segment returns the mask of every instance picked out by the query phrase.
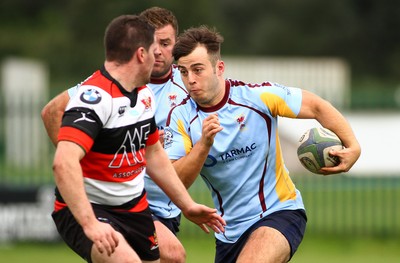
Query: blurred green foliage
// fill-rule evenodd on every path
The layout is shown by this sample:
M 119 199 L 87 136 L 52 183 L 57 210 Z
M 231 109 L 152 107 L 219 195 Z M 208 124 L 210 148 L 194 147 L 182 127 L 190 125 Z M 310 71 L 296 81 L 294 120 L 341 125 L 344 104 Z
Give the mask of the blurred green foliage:
M 400 15 L 400 0 L 338 0 L 334 1 L 304 0 L 295 1 L 283 0 L 268 0 L 264 1 L 252 0 L 243 1 L 233 0 L 175 1 L 149 0 L 144 1 L 122 0 L 71 0 L 67 1 L 25 0 L 1 0 L 0 5 L 0 60 L 12 56 L 20 56 L 41 59 L 48 64 L 51 72 L 54 94 L 79 82 L 99 67 L 104 59 L 102 42 L 104 30 L 111 19 L 121 14 L 138 13 L 151 6 L 160 6 L 172 10 L 176 15 L 180 23 L 180 31 L 189 27 L 204 24 L 215 26 L 225 37 L 223 48 L 223 55 L 297 56 L 334 56 L 346 59 L 351 65 L 353 80 L 357 81 L 356 89 L 363 90 L 363 83 L 384 83 L 383 87 L 394 90 L 400 81 Z

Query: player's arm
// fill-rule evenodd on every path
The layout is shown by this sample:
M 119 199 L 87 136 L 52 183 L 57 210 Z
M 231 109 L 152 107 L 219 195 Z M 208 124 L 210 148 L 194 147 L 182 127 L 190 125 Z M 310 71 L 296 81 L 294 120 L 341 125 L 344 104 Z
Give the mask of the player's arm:
M 61 124 L 63 114 L 67 104 L 70 98 L 69 99 L 68 91 L 64 91 L 55 97 L 49 102 L 45 105 L 41 112 L 41 117 L 48 135 L 55 146 L 57 143 L 57 137 Z
M 186 218 L 198 225 L 207 233 L 209 232 L 207 227 L 204 225 L 211 227 L 215 232 L 219 233 L 224 230 L 225 221 L 216 213 L 216 209 L 213 209 L 206 206 L 195 203 L 180 180 L 166 153 L 158 140 L 155 144 L 146 146 L 146 151 L 147 173 L 152 179 L 182 211 Z
M 184 184 L 186 188 L 190 187 L 196 179 L 202 168 L 206 160 L 214 141 L 214 139 L 217 133 L 222 130 L 217 116 L 218 115 L 214 114 L 209 116 L 203 121 L 202 130 L 202 135 L 200 139 L 193 147 L 188 154 L 177 160 L 172 160 L 175 169 L 179 177 Z
M 57 146 L 53 166 L 53 171 L 55 179 L 55 182 L 65 202 L 77 221 L 82 227 L 87 237 L 93 241 L 95 246 L 101 253 L 105 252 L 109 255 L 115 251 L 115 248 L 118 244 L 118 238 L 114 229 L 108 224 L 99 222 L 95 216 L 91 205 L 87 197 L 84 186 L 82 172 L 80 164 L 80 160 L 84 157 L 85 154 L 83 149 L 75 143 L 67 141 L 60 141 Z
M 322 126 L 331 130 L 340 138 L 346 149 L 331 152 L 331 154 L 339 157 L 341 162 L 338 166 L 322 168 L 322 171 L 328 174 L 346 172 L 350 170 L 361 154 L 361 148 L 356 138 L 350 125 L 342 114 L 327 101 L 310 92 L 303 90 L 302 93 L 302 103 L 300 111 L 297 118 L 308 119 L 316 119 Z

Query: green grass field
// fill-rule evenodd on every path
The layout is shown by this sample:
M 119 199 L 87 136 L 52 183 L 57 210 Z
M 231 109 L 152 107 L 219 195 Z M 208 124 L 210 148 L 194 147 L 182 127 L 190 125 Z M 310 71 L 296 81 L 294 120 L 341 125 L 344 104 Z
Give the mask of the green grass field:
M 395 263 L 399 262 L 400 256 L 400 239 L 375 239 L 371 238 L 331 237 L 327 238 L 310 236 L 306 236 L 298 251 L 290 262 L 297 263 L 367 263 L 374 263 L 378 262 L 385 263 Z M 0 244 L 0 262 L 25 263 L 25 262 L 40 263 L 65 263 L 84 262 L 68 248 L 62 243 L 51 244 L 35 243 L 22 243 L 10 245 Z M 214 240 L 212 236 L 208 236 L 201 238 L 193 238 L 181 239 L 187 251 L 187 263 L 204 263 L 213 262 L 214 250 Z
M 387 263 L 396 263 L 400 261 L 400 176 L 384 177 L 367 177 L 338 176 L 332 177 L 306 176 L 294 177 L 295 185 L 300 189 L 307 210 L 308 220 L 306 235 L 304 240 L 291 262 L 298 263 L 334 263 L 374 263 L 378 262 Z M 83 261 L 62 243 L 53 244 L 33 243 L 22 243 L 7 245 L 0 243 L 0 263 L 20 263 L 24 262 L 41 263 L 71 263 Z M 214 252 L 214 239 L 212 235 L 206 235 L 197 227 L 183 218 L 181 226 L 181 239 L 187 251 L 187 263 L 202 263 L 213 262 Z M 202 182 L 196 182 L 189 190 L 196 201 L 205 204 L 212 205 L 209 193 Z

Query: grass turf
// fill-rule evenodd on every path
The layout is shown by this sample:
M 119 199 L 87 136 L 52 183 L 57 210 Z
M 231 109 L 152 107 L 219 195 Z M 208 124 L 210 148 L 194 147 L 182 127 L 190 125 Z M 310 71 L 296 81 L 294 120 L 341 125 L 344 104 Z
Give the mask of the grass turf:
M 293 258 L 291 263 L 332 263 L 336 262 L 347 263 L 374 263 L 378 262 L 387 263 L 398 262 L 400 255 L 400 240 L 393 238 L 389 239 L 375 238 L 332 237 L 325 237 L 306 236 L 298 251 Z M 16 244 L 0 244 L 0 248 L 1 262 L 26 263 L 24 262 L 41 263 L 64 263 L 85 262 L 62 243 L 51 244 L 41 243 L 18 243 Z M 214 240 L 212 235 L 200 238 L 183 238 L 181 239 L 187 251 L 187 263 L 202 263 L 213 262 L 214 252 Z

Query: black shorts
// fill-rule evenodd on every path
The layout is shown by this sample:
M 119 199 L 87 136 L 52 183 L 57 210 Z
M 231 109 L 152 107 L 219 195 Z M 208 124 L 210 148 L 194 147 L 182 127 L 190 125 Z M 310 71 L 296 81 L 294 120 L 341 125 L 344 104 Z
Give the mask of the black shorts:
M 146 209 L 140 212 L 123 212 L 105 208 L 99 205 L 93 205 L 94 212 L 99 221 L 109 223 L 114 229 L 122 234 L 128 243 L 135 251 L 142 260 L 153 261 L 160 258 L 158 246 L 158 242 L 156 236 L 154 224 L 149 208 Z M 67 245 L 85 260 L 91 263 L 91 251 L 93 243 L 84 233 L 82 228 L 77 222 L 67 206 L 66 207 L 52 214 L 53 219 L 60 235 Z
M 271 227 L 281 232 L 285 236 L 289 243 L 291 249 L 290 258 L 294 255 L 303 238 L 306 226 L 307 218 L 304 210 L 282 210 L 268 215 L 257 222 L 242 234 L 242 236 L 234 243 L 225 243 L 219 240 L 216 240 L 216 250 L 215 263 L 235 263 L 241 251 L 245 245 L 250 234 L 260 227 L 265 226 Z
M 181 215 L 180 213 L 177 217 L 171 218 L 167 218 L 159 217 L 153 214 L 152 215 L 154 221 L 158 221 L 165 225 L 172 233 L 176 236 L 179 231 L 179 228 L 181 219 Z

